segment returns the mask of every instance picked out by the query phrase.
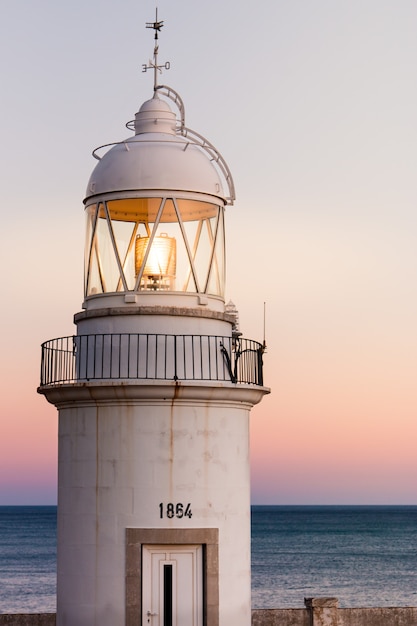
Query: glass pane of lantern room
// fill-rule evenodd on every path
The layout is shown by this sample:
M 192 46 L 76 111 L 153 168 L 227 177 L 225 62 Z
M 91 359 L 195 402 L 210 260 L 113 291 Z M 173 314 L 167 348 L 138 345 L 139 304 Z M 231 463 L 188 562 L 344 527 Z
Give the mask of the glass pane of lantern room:
M 98 206 L 91 206 L 91 226 L 92 228 L 91 239 L 88 243 L 88 249 L 86 246 L 86 254 L 88 266 L 87 273 L 86 295 L 88 296 L 102 293 L 106 291 L 106 279 L 104 273 L 104 269 L 100 252 L 99 247 L 98 228 L 99 230 L 99 219 L 95 214 L 103 210 L 101 202 Z M 89 207 L 86 211 L 90 211 Z
M 215 240 L 217 217 L 215 218 L 200 220 L 193 234 L 192 245 L 194 265 L 197 275 L 201 291 L 204 291 L 206 287 L 209 275 L 210 266 Z
M 88 296 L 103 293 L 103 284 L 101 278 L 96 255 L 93 254 L 90 265 L 88 277 L 88 283 L 86 289 L 86 295 Z
M 95 242 L 96 252 L 99 269 L 102 280 L 104 292 L 113 292 L 117 291 L 120 275 L 114 248 L 108 223 L 103 209 L 99 211 L 99 214 L 96 227 Z
M 146 225 L 146 231 L 142 236 L 143 228 L 138 229 L 138 237 L 136 241 L 136 274 L 139 275 L 140 268 L 144 265 L 139 287 L 140 290 L 167 290 L 172 291 L 183 290 L 184 278 L 189 271 L 189 260 L 174 204 L 173 199 L 166 199 L 159 222 Z M 195 292 L 194 281 L 192 286 Z M 147 249 L 151 243 L 151 249 Z
M 138 235 L 145 237 L 149 235 L 163 198 L 155 198 L 128 198 L 108 201 L 107 205 L 117 252 L 125 281 L 125 286 L 120 275 L 115 290 L 116 291 L 123 291 L 125 287 L 129 290 L 135 289 L 136 279 L 135 241 Z
M 90 291 L 89 287 L 92 283 L 91 268 L 89 267 L 90 263 L 90 259 L 91 247 L 92 241 L 91 240 L 93 232 L 93 226 L 97 205 L 91 205 L 86 209 L 85 214 L 86 221 L 85 232 L 84 260 L 84 282 L 85 280 L 84 289 L 85 295 L 89 295 Z M 97 286 L 95 281 L 93 281 L 94 285 Z
M 186 250 L 186 258 L 187 262 L 184 266 L 184 270 L 181 276 L 182 276 L 181 290 L 185 292 L 201 292 L 205 284 L 200 271 L 198 273 L 195 263 L 195 256 L 196 252 L 195 243 L 198 239 L 197 233 L 199 230 L 199 226 L 200 222 L 191 221 L 189 222 L 183 222 L 183 226 L 185 233 L 185 238 L 187 242 L 189 253 Z M 193 260 L 191 265 L 190 258 Z M 192 264 L 194 268 L 194 272 L 193 273 Z
M 221 208 L 214 204 L 192 200 L 186 200 L 182 199 L 177 201 L 179 208 L 196 276 L 199 292 L 204 292 L 208 280 L 213 248 L 217 225 L 218 216 Z M 184 287 L 184 291 L 195 291 L 194 282 L 190 266 Z
M 112 220 L 112 225 L 117 251 L 126 282 L 128 290 L 134 289 L 135 279 L 134 256 L 134 241 L 138 226 L 134 222 L 117 220 Z M 120 277 L 117 287 L 117 291 L 124 291 L 124 287 L 122 279 Z
M 209 272 L 209 275 L 206 292 L 213 295 L 218 295 L 224 298 L 225 278 L 225 243 L 224 220 L 224 211 L 221 209 L 218 225 L 213 257 Z M 214 223 L 212 223 L 210 232 L 214 233 Z

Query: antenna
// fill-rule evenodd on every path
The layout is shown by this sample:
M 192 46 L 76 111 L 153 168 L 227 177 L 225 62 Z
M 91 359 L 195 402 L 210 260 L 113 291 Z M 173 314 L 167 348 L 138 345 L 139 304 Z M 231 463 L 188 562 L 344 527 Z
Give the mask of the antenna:
M 264 352 L 266 349 L 266 302 L 264 302 L 263 305 L 264 305 L 263 318 L 263 346 Z
M 154 45 L 153 60 L 149 60 L 148 64 L 142 64 L 142 71 L 145 72 L 149 69 L 154 69 L 154 93 L 158 88 L 158 83 L 157 79 L 158 75 L 158 70 L 161 74 L 163 69 L 170 70 L 170 63 L 168 62 L 162 65 L 158 65 L 158 53 L 159 49 L 158 40 L 158 34 L 161 30 L 164 24 L 163 20 L 158 20 L 158 10 L 156 7 L 156 11 L 155 22 L 146 22 L 146 28 L 152 28 L 155 32 L 154 37 L 155 43 Z

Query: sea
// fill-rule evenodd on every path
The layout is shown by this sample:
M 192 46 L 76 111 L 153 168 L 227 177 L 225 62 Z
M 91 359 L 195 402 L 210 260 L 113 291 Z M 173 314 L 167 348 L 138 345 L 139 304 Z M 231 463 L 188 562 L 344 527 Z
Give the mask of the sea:
M 252 608 L 302 608 L 306 597 L 338 597 L 340 607 L 360 607 L 417 606 L 417 506 L 252 506 Z M 25 613 L 54 612 L 56 608 L 56 529 L 57 510 L 55 506 L 2 506 L 0 510 L 0 613 Z

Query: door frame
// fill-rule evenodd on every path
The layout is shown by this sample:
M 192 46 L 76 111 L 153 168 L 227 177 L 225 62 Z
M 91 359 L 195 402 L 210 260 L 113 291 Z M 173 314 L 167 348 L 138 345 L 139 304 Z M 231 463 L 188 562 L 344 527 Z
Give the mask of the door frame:
M 126 597 L 125 626 L 141 626 L 142 612 L 142 545 L 191 545 L 200 544 L 203 548 L 203 626 L 219 626 L 219 560 L 218 556 L 219 546 L 218 540 L 219 532 L 217 528 L 170 529 L 158 528 L 126 528 L 126 566 L 125 583 Z

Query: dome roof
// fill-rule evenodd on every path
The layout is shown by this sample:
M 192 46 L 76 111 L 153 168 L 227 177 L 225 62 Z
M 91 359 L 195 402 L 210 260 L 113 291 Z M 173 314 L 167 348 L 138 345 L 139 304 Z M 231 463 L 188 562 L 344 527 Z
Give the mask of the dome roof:
M 166 102 L 156 97 L 143 103 L 135 118 L 134 126 L 135 135 L 115 145 L 102 157 L 92 173 L 87 188 L 86 201 L 93 196 L 127 191 L 126 195 L 140 191 L 166 191 L 202 193 L 218 197 L 225 201 L 221 178 L 208 153 L 202 150 L 196 143 L 176 133 L 176 117 Z
M 167 103 L 156 95 L 151 99 L 144 102 L 135 116 L 135 122 L 134 126 L 136 135 L 146 132 L 155 132 L 155 126 L 158 126 L 158 132 L 167 132 L 174 135 L 176 134 L 176 117 Z

